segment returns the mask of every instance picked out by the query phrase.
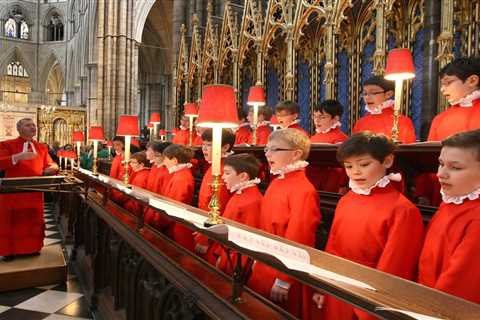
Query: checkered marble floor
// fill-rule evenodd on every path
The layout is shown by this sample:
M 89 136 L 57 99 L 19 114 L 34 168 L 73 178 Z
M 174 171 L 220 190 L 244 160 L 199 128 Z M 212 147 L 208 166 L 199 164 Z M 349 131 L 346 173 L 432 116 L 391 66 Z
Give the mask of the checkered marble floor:
M 0 320 L 80 320 L 93 318 L 90 312 L 85 298 L 76 276 L 69 267 L 68 281 L 64 283 L 41 287 L 30 288 L 0 293 Z M 54 217 L 52 204 L 46 202 L 45 210 L 46 236 L 44 242 L 45 246 L 62 243 L 62 238 Z M 64 249 L 69 253 L 70 249 L 68 246 Z

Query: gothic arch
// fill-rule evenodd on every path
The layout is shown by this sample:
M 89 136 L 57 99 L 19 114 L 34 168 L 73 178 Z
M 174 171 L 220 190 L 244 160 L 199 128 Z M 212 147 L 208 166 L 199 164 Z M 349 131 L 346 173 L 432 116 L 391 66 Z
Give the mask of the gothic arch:
M 42 20 L 41 26 L 43 30 L 42 31 L 42 40 L 44 41 L 48 41 L 48 27 L 52 18 L 55 15 L 57 15 L 59 20 L 63 25 L 63 37 L 62 41 L 67 39 L 66 38 L 66 34 L 65 32 L 67 28 L 66 27 L 66 19 L 67 21 L 65 14 L 61 8 L 56 7 L 52 7 L 47 11 Z
M 12 9 L 18 8 L 22 12 L 23 16 L 29 27 L 30 28 L 34 27 L 33 26 L 33 20 L 27 8 L 19 1 L 13 1 L 8 3 L 8 5 L 0 9 L 0 18 L 1 20 L 5 20 L 9 18 L 10 13 Z
M 30 76 L 31 81 L 33 84 L 33 77 L 35 77 L 34 69 L 27 59 L 24 58 L 21 52 L 18 47 L 13 47 L 9 49 L 4 53 L 4 54 L 0 56 L 0 75 L 4 75 L 4 70 L 6 70 L 7 65 L 13 61 L 15 58 L 15 60 L 20 62 L 27 71 L 27 72 Z
M 137 42 L 141 42 L 142 40 L 142 36 L 145 24 L 148 16 L 150 12 L 156 1 L 157 0 L 144 0 L 146 1 L 135 2 L 139 4 L 137 6 L 135 9 L 134 22 L 133 27 L 134 25 L 133 34 L 134 38 Z
M 47 88 L 47 83 L 49 75 L 53 68 L 57 66 L 59 68 L 64 80 L 64 90 L 65 88 L 65 70 L 63 65 L 58 58 L 55 52 L 55 51 L 52 50 L 49 57 L 41 70 L 42 70 L 39 76 L 39 89 L 41 92 L 45 92 Z

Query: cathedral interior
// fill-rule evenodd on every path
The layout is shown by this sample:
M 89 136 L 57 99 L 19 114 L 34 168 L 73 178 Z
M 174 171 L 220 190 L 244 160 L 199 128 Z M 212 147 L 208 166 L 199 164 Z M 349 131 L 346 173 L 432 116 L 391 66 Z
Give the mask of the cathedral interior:
M 315 132 L 313 115 L 315 106 L 328 99 L 335 99 L 342 105 L 341 130 L 349 136 L 357 120 L 367 113 L 361 87 L 373 75 L 384 76 L 389 50 L 408 47 L 412 54 L 416 78 L 405 82 L 401 94 L 400 113 L 412 119 L 417 143 L 426 141 L 433 118 L 449 106 L 440 91 L 439 71 L 456 58 L 478 56 L 480 49 L 480 0 L 0 0 L 0 141 L 17 137 L 16 122 L 31 117 L 37 125 L 39 142 L 63 146 L 75 143 L 72 133 L 80 131 L 86 134 L 92 126 L 102 127 L 106 141 L 115 137 L 120 115 L 137 115 L 144 137 L 152 113 L 160 113 L 160 129 L 166 130 L 169 139 L 181 120 L 187 103 L 200 103 L 205 85 L 224 84 L 234 87 L 237 110 L 249 113 L 248 97 L 251 86 L 264 86 L 267 106 L 273 109 L 282 100 L 296 101 L 300 107 L 299 124 L 309 135 Z M 144 227 L 143 217 L 122 218 L 122 210 L 107 198 L 118 189 L 96 175 L 74 170 L 65 161 L 64 171 L 87 184 L 81 193 L 54 193 L 45 199 L 46 248 L 61 244 L 67 258 L 68 270 L 58 267 L 67 281 L 59 285 L 25 287 L 4 284 L 18 281 L 0 264 L 0 319 L 49 319 L 54 320 L 97 319 L 302 319 L 249 289 L 243 289 L 241 267 L 232 275 L 221 274 L 205 261 L 197 261 L 167 237 Z M 280 258 L 238 247 L 234 249 L 283 272 L 318 291 L 332 295 L 382 319 L 480 319 L 480 306 L 341 259 L 330 259 L 318 250 L 302 245 L 316 271 L 323 268 L 373 284 L 374 289 L 314 271 L 291 271 Z M 420 149 L 404 146 L 398 150 L 396 164 L 407 177 L 405 187 L 411 194 L 418 174 L 436 172 L 439 146 Z M 323 250 L 340 194 L 319 190 L 324 221 L 317 231 L 316 248 Z M 309 162 L 316 165 L 336 166 L 335 147 L 312 147 Z M 173 202 L 155 207 L 152 201 L 123 190 L 131 198 L 138 200 L 142 206 L 167 211 L 179 210 Z M 431 204 L 417 204 L 426 224 L 438 208 Z M 234 151 L 253 153 L 266 164 L 263 148 L 241 146 Z M 220 231 L 210 231 L 206 236 L 227 246 L 232 245 Z M 112 164 L 110 158 L 98 162 L 99 172 L 107 175 Z M 195 203 L 201 179 L 195 175 Z M 93 188 L 105 196 L 87 195 Z M 197 232 L 203 232 L 202 227 L 190 225 Z M 178 213 L 173 222 L 185 218 Z

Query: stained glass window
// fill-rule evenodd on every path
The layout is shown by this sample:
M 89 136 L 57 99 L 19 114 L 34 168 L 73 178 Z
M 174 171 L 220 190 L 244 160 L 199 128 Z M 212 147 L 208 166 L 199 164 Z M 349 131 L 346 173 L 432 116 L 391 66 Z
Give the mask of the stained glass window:
M 7 67 L 7 75 L 22 77 L 27 77 L 29 76 L 25 68 L 21 65 L 19 61 L 13 61 L 15 62 L 11 62 Z
M 9 18 L 5 24 L 5 33 L 6 37 L 15 38 L 17 37 L 17 25 L 14 19 L 13 18 Z

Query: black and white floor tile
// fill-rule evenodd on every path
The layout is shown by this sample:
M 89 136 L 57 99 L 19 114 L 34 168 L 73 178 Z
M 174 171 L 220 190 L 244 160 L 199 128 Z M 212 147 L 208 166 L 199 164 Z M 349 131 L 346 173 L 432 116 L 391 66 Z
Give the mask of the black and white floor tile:
M 78 320 L 93 319 L 86 300 L 75 274 L 71 273 L 73 269 L 69 268 L 68 280 L 64 283 L 56 284 L 42 287 L 30 288 L 0 293 L 0 320 Z M 44 244 L 45 246 L 62 243 L 62 237 L 59 231 L 53 212 L 51 204 L 45 203 L 45 218 L 46 228 Z M 67 245 L 66 251 L 69 251 Z

